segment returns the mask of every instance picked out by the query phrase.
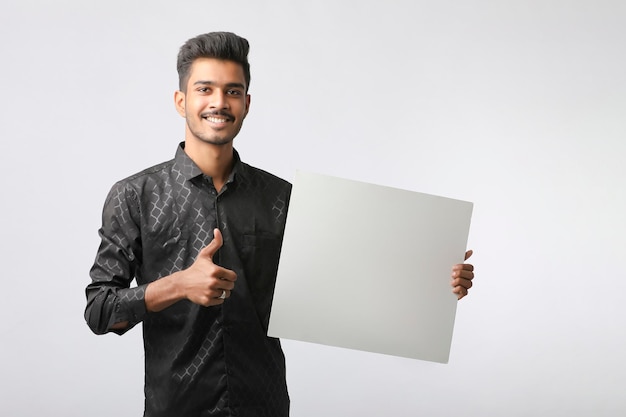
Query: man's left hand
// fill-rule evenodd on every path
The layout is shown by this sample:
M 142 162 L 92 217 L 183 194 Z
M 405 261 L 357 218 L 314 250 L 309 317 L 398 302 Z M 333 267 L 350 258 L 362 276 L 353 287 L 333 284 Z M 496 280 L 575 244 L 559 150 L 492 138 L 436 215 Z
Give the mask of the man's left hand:
M 457 295 L 458 301 L 468 294 L 468 290 L 473 286 L 472 281 L 474 277 L 474 268 L 472 264 L 463 263 L 461 264 L 454 265 L 452 269 L 452 277 L 451 284 L 453 288 L 452 292 Z M 465 254 L 465 261 L 471 256 L 473 252 L 472 250 L 468 250 Z

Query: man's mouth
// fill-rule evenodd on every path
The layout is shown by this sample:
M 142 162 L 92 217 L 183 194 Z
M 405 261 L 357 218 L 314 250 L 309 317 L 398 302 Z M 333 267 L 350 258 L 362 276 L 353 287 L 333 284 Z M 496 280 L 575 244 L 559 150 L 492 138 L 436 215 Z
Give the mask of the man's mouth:
M 234 119 L 230 116 L 222 115 L 216 115 L 210 114 L 212 115 L 203 115 L 202 117 L 209 122 L 218 124 L 221 123 L 225 123 L 233 120 L 231 119 Z

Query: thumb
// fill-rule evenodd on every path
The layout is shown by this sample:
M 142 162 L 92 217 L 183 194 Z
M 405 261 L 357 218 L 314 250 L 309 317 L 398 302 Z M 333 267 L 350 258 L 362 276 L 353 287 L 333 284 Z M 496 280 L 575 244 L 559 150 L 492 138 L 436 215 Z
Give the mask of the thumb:
M 223 243 L 223 239 L 221 233 L 216 227 L 214 230 L 214 237 L 212 241 L 205 247 L 200 251 L 199 256 L 207 257 L 212 259 L 216 252 L 222 247 Z
M 465 254 L 465 260 L 466 260 L 472 256 L 473 252 L 473 250 L 468 250 Z

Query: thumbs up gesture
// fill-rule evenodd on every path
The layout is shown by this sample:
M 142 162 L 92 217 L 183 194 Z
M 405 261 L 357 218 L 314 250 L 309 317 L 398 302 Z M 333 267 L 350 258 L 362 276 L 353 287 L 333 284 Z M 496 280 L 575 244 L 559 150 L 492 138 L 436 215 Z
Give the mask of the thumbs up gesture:
M 220 231 L 216 228 L 214 231 L 214 237 L 210 244 L 201 250 L 193 264 L 187 269 L 183 273 L 180 284 L 181 284 L 184 297 L 197 304 L 205 306 L 209 306 L 222 304 L 230 295 L 237 277 L 236 273 L 233 271 L 214 264 L 213 259 L 214 255 L 223 244 L 223 239 Z

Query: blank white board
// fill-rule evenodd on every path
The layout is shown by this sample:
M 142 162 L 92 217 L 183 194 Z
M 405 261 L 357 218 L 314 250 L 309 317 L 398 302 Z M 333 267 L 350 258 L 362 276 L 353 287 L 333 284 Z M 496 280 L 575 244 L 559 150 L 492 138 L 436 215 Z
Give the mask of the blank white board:
M 349 180 L 298 171 L 294 181 L 268 332 L 271 336 L 444 363 L 448 363 L 457 302 L 450 285 L 451 267 L 464 259 L 473 205 L 469 202 Z

